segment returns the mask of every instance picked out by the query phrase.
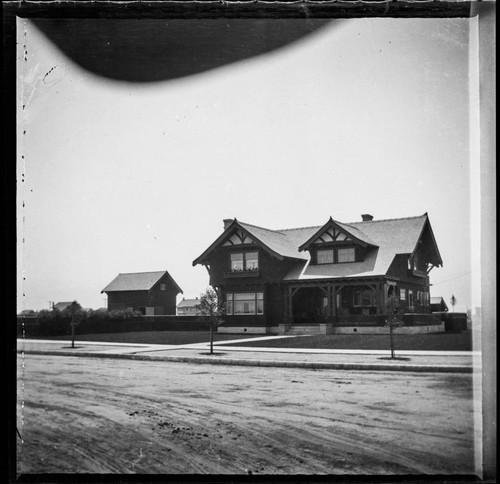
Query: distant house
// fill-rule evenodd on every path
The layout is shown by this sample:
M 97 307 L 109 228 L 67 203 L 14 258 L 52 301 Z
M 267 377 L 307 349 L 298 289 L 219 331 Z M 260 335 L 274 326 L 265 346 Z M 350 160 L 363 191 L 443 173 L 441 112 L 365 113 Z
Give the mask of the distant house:
M 448 312 L 449 309 L 446 303 L 442 297 L 431 297 L 431 311 L 434 312 Z
M 31 309 L 25 309 L 27 310 L 22 310 L 19 314 L 19 316 L 24 318 L 35 317 L 37 316 L 37 312 Z
M 279 326 L 328 323 L 334 325 L 383 324 L 387 298 L 393 294 L 399 298 L 400 306 L 405 313 L 419 314 L 419 321 L 431 320 L 429 271 L 436 266 L 443 265 L 427 213 L 419 216 L 374 221 L 372 215 L 364 214 L 359 222 L 343 223 L 330 218 L 324 225 L 276 230 L 261 227 L 231 219 L 224 220 L 224 232 L 192 263 L 206 266 L 210 277 L 210 285 L 219 289 L 226 302 L 225 324 L 218 329 L 235 332 L 271 333 Z
M 201 313 L 199 305 L 201 303 L 197 297 L 194 299 L 187 299 L 183 298 L 181 302 L 177 306 L 177 315 L 200 315 Z
M 61 311 L 65 310 L 68 307 L 74 302 L 72 301 L 68 302 L 59 302 L 53 305 L 52 309 L 55 309 Z
M 106 293 L 108 298 L 108 310 L 124 310 L 129 309 L 140 312 L 144 315 L 176 315 L 176 297 L 182 290 L 167 271 L 158 271 L 156 272 L 121 273 L 102 290 L 101 293 Z

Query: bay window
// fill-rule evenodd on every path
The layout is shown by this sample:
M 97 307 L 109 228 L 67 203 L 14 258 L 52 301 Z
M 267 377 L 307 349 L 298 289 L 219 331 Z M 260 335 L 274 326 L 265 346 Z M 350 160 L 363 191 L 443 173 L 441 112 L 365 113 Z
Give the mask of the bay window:
M 228 293 L 226 296 L 226 311 L 227 315 L 264 315 L 263 293 Z

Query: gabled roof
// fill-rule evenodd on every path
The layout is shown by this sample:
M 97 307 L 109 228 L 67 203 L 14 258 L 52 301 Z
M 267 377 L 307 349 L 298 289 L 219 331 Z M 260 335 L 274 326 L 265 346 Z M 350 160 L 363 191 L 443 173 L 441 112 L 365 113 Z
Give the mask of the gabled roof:
M 288 229 L 272 230 L 234 220 L 208 249 L 194 261 L 193 265 L 203 263 L 211 251 L 220 245 L 237 228 L 245 230 L 251 238 L 269 252 L 279 258 L 293 258 L 297 262 L 284 279 L 293 280 L 385 275 L 397 254 L 413 255 L 424 233 L 428 235 L 431 242 L 434 265 L 443 265 L 431 228 L 427 213 L 419 216 L 394 219 L 370 220 L 345 224 L 330 218 L 325 225 Z M 349 234 L 355 240 L 366 247 L 365 261 L 345 264 L 333 264 L 309 265 L 309 255 L 304 251 L 327 227 L 332 225 Z
M 62 311 L 71 305 L 73 301 L 69 301 L 71 302 L 59 302 L 55 304 L 54 303 L 53 309 L 58 309 L 56 310 Z
M 299 247 L 299 252 L 308 249 L 311 244 L 326 231 L 330 227 L 336 228 L 357 242 L 366 247 L 367 245 L 378 246 L 374 242 L 356 227 L 353 225 L 344 224 L 334 220 L 330 217 L 327 223 L 321 227 L 306 241 Z
M 165 275 L 178 290 L 178 292 L 182 293 L 181 289 L 167 271 L 157 271 L 155 272 L 125 273 L 121 273 L 102 290 L 101 293 L 105 292 L 130 291 L 144 291 L 151 290 Z
M 200 304 L 200 300 L 197 298 L 195 299 L 183 299 L 177 306 L 177 308 L 196 307 Z
M 292 233 L 298 229 L 278 231 L 260 227 L 246 223 L 240 222 L 235 218 L 233 221 L 224 231 L 198 258 L 193 261 L 193 265 L 202 264 L 208 254 L 222 243 L 238 228 L 244 231 L 259 245 L 270 254 L 279 259 L 283 259 L 285 257 L 302 260 L 307 260 L 308 256 L 298 251 L 298 240 L 302 238 L 302 234 Z

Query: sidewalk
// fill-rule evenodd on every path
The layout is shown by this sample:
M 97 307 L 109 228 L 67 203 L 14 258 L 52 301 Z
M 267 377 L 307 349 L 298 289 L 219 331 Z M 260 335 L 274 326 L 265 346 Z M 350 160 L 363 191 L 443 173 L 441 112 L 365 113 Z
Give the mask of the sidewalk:
M 396 357 L 401 359 L 390 360 L 390 351 L 370 350 L 312 350 L 302 349 L 237 347 L 230 344 L 234 341 L 214 342 L 214 354 L 209 355 L 209 343 L 200 343 L 185 345 L 168 345 L 107 343 L 84 341 L 75 341 L 75 348 L 71 348 L 71 342 L 58 340 L 29 340 L 17 339 L 19 354 L 46 354 L 50 355 L 109 358 L 125 358 L 138 360 L 184 362 L 203 364 L 220 364 L 246 366 L 277 367 L 383 371 L 437 372 L 472 373 L 473 368 L 479 368 L 480 354 L 472 352 L 397 351 Z M 233 340 L 238 343 L 255 341 L 260 338 L 250 338 L 246 340 Z

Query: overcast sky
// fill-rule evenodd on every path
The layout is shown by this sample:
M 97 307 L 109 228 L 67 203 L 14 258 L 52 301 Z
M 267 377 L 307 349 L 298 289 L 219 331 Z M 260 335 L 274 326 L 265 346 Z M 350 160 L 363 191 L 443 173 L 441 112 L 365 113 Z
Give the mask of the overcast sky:
M 118 273 L 167 270 L 189 298 L 197 296 L 209 285 L 206 269 L 191 263 L 221 234 L 223 218 L 232 218 L 270 228 L 286 228 L 324 224 L 330 216 L 342 222 L 360 221 L 362 213 L 370 213 L 377 219 L 413 216 L 428 212 L 445 267 L 431 270 L 431 296 L 443 296 L 448 303 L 454 293 L 461 308 L 476 305 L 471 298 L 470 197 L 469 72 L 470 28 L 475 19 L 356 19 L 330 22 L 312 34 L 272 52 L 198 74 L 165 81 L 138 84 L 108 79 L 85 70 L 60 51 L 30 20 L 18 20 L 18 309 L 49 309 L 49 302 L 77 300 L 83 307 L 105 307 L 105 295 L 99 293 Z M 231 21 L 226 21 L 231 46 Z

